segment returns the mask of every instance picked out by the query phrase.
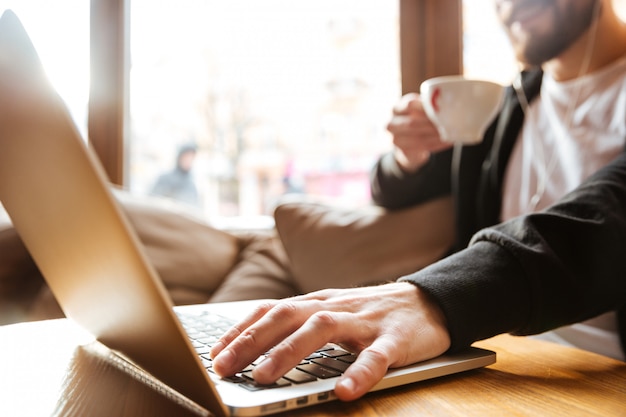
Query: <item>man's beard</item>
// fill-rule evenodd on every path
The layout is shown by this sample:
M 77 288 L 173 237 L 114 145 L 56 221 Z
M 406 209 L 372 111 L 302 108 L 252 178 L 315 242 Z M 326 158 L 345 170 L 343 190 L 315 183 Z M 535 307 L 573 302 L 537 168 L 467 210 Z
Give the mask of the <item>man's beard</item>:
M 529 33 L 528 39 L 516 47 L 516 53 L 521 61 L 531 66 L 538 66 L 558 56 L 568 48 L 586 32 L 591 26 L 594 15 L 594 8 L 599 0 L 591 0 L 586 5 L 578 8 L 572 7 L 564 9 L 560 9 L 554 5 L 548 7 L 552 7 L 553 19 L 553 25 L 549 32 L 539 34 Z M 552 0 L 541 0 L 545 3 L 553 4 Z

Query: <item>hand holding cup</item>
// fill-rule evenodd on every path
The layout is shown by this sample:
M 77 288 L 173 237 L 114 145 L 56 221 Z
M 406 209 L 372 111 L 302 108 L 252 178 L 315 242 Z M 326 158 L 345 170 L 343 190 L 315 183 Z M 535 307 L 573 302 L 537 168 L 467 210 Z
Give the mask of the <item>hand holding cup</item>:
M 450 143 L 441 141 L 437 128 L 426 114 L 420 96 L 415 93 L 408 93 L 402 97 L 400 101 L 393 107 L 393 115 L 386 128 L 393 135 L 394 155 L 396 160 L 402 169 L 407 172 L 414 172 L 427 162 L 432 153 L 442 151 L 450 147 Z

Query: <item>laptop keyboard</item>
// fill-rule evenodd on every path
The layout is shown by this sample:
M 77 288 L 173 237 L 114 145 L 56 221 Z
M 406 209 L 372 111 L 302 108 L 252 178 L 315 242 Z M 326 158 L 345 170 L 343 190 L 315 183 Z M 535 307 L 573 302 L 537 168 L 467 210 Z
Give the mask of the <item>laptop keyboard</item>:
M 267 353 L 261 356 L 245 369 L 233 376 L 222 378 L 223 380 L 237 384 L 243 388 L 253 391 L 311 382 L 321 379 L 326 379 L 340 376 L 356 358 L 355 355 L 333 344 L 328 344 L 305 358 L 294 368 L 273 384 L 265 385 L 257 383 L 252 376 L 252 369 L 266 357 Z M 212 372 L 212 361 L 209 355 L 211 348 L 217 341 L 235 322 L 232 320 L 210 312 L 203 312 L 199 314 L 176 312 L 207 372 Z

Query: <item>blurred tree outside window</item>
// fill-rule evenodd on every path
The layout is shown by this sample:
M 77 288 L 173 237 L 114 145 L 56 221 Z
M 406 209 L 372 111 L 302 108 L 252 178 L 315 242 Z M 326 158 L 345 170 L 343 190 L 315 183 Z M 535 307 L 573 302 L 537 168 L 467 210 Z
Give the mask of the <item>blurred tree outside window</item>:
M 385 0 L 321 0 L 314 2 L 286 0 L 161 0 L 131 0 L 130 132 L 130 189 L 136 193 L 149 194 L 157 178 L 164 172 L 171 170 L 181 147 L 192 145 L 198 148 L 191 173 L 199 194 L 198 208 L 208 217 L 270 215 L 276 201 L 286 194 L 307 194 L 345 204 L 360 205 L 369 203 L 368 173 L 377 157 L 389 147 L 390 140 L 385 128 L 392 106 L 400 94 L 398 4 Z

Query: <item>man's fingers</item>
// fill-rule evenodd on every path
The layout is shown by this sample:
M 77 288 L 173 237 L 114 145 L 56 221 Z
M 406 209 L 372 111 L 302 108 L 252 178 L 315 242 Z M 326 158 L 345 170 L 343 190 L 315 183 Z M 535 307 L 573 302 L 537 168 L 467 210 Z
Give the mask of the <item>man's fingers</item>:
M 388 341 L 384 336 L 375 341 L 372 345 L 362 351 L 355 362 L 348 368 L 338 381 L 335 388 L 335 393 L 339 399 L 346 401 L 350 401 L 358 398 L 364 395 L 384 377 L 391 363 L 397 360 L 394 356 L 396 349 L 392 341 Z
M 339 343 L 346 342 L 345 345 L 354 346 L 363 346 L 369 343 L 376 336 L 369 331 L 367 326 L 361 326 L 355 325 L 355 319 L 353 314 L 345 312 L 320 311 L 312 315 L 299 329 L 273 348 L 268 357 L 253 370 L 253 375 L 256 380 L 262 383 L 272 383 L 300 363 L 302 359 L 314 352 L 329 342 Z M 350 335 L 348 340 L 345 335 Z
M 390 120 L 387 125 L 387 130 L 391 133 L 396 135 L 401 134 L 405 134 L 414 135 L 419 133 L 424 130 L 433 130 L 434 126 L 430 120 L 425 117 L 418 117 L 406 115 L 397 115 Z
M 261 383 L 271 383 L 275 381 L 298 364 L 304 358 L 324 345 L 329 341 L 333 340 L 334 336 L 343 329 L 342 318 L 348 314 L 344 313 L 318 312 L 311 315 L 300 328 L 273 348 L 266 359 L 261 362 L 253 371 L 254 378 Z
M 414 102 L 419 102 L 419 95 L 415 93 L 409 93 L 404 95 L 393 108 L 393 115 L 407 114 L 411 111 L 413 106 L 415 105 Z
M 215 358 L 223 349 L 235 339 L 247 328 L 264 316 L 277 302 L 267 302 L 256 307 L 252 313 L 239 323 L 227 330 L 225 334 L 220 337 L 213 347 L 210 352 L 211 357 Z
M 220 346 L 215 348 L 216 353 L 213 363 L 213 369 L 218 375 L 225 376 L 230 375 L 242 369 L 256 359 L 281 340 L 285 338 L 301 325 L 308 315 L 305 302 L 297 305 L 291 302 L 284 302 L 270 307 L 263 315 L 263 308 L 257 312 L 262 316 L 257 317 L 253 314 L 248 321 L 234 327 L 218 342 Z

